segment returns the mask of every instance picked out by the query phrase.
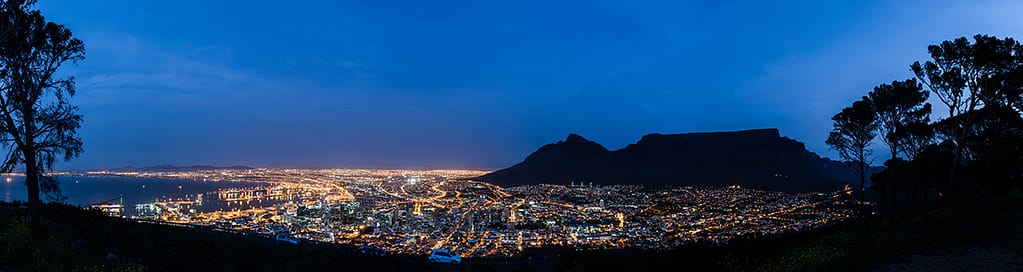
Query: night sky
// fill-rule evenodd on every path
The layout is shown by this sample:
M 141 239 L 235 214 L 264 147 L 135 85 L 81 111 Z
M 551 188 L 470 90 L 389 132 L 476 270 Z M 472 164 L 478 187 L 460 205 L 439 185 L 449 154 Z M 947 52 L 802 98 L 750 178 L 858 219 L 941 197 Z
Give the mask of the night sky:
M 648 133 L 672 133 L 778 127 L 784 135 L 806 143 L 809 150 L 834 158 L 824 141 L 831 126 L 830 117 L 878 84 L 911 77 L 910 63 L 926 58 L 926 45 L 977 33 L 1023 38 L 1023 1 L 754 1 L 727 3 L 732 1 L 527 1 L 357 1 L 67 1 L 41 0 L 37 6 L 49 20 L 68 26 L 87 46 L 86 60 L 63 69 L 77 77 L 78 95 L 73 99 L 86 119 L 80 132 L 86 153 L 59 168 L 77 169 L 164 164 L 196 164 L 289 167 L 459 168 L 494 169 L 514 164 L 538 147 L 576 132 L 611 149 L 621 148 Z

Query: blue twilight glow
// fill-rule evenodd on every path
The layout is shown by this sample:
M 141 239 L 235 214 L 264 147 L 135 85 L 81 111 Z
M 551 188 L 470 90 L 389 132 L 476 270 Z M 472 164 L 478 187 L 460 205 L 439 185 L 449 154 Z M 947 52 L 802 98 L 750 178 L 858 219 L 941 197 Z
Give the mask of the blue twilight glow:
M 830 127 L 830 116 L 878 83 L 910 77 L 909 64 L 926 56 L 926 45 L 978 33 L 1023 38 L 1023 2 L 1015 1 L 534 1 L 142 1 L 41 1 L 38 6 L 49 19 L 68 26 L 87 46 L 87 60 L 66 70 L 77 75 L 79 92 L 75 99 L 86 119 L 82 132 L 86 151 L 81 158 L 61 166 L 72 169 L 160 164 L 237 164 L 284 167 L 432 167 L 495 168 L 515 163 L 535 148 L 575 132 L 616 150 L 646 134 L 779 127 L 784 135 L 807 143 L 809 150 L 831 156 L 823 142 Z

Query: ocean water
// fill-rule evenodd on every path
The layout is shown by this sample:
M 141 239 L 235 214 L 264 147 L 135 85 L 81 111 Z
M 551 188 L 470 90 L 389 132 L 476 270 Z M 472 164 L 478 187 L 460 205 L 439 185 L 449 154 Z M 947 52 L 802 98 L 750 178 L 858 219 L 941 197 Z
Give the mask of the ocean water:
M 104 202 L 117 203 L 122 196 L 126 215 L 135 214 L 134 205 L 139 204 L 151 203 L 159 199 L 196 199 L 199 194 L 203 195 L 203 205 L 197 205 L 193 207 L 198 211 L 205 211 L 239 209 L 256 206 L 267 206 L 284 201 L 280 199 L 271 199 L 242 202 L 230 202 L 218 201 L 217 190 L 227 188 L 247 188 L 265 186 L 267 183 L 230 181 L 206 181 L 200 180 L 117 177 L 88 177 L 64 176 L 58 178 L 62 192 L 66 198 L 65 203 L 84 207 L 93 204 Z M 23 177 L 14 176 L 8 181 L 4 175 L 0 180 L 0 200 L 8 202 L 16 200 L 27 201 L 27 192 Z M 50 201 L 42 195 L 43 201 Z

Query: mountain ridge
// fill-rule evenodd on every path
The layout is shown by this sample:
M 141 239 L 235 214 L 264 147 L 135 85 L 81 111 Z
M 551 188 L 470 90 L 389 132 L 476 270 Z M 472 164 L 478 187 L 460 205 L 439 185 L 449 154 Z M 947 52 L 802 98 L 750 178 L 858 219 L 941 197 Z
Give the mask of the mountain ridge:
M 548 183 L 592 182 L 596 184 L 662 184 L 696 186 L 722 186 L 737 185 L 753 188 L 797 192 L 838 190 L 846 184 L 859 183 L 848 170 L 849 163 L 824 158 L 806 149 L 804 143 L 781 135 L 776 127 L 736 131 L 669 134 L 654 133 L 645 135 L 637 142 L 613 151 L 608 150 L 601 145 L 576 134 L 569 134 L 564 140 L 542 146 L 518 164 L 480 176 L 476 179 L 507 187 L 525 184 Z

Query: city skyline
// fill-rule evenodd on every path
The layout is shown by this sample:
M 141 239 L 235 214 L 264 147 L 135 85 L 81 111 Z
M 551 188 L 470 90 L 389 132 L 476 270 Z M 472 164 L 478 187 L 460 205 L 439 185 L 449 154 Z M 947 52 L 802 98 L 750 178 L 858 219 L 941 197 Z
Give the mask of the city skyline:
M 1004 37 L 1019 33 L 1023 27 L 1013 16 L 1022 4 L 1006 1 L 959 2 L 877 1 L 848 4 L 805 2 L 725 4 L 664 2 L 639 5 L 609 3 L 419 4 L 413 2 L 383 6 L 356 2 L 281 5 L 269 2 L 132 2 L 73 3 L 41 1 L 38 7 L 48 19 L 68 26 L 86 45 L 87 59 L 64 70 L 79 79 L 75 99 L 86 119 L 80 132 L 86 152 L 77 160 L 59 165 L 62 170 L 166 164 L 246 165 L 264 167 L 455 168 L 498 169 L 516 163 L 535 148 L 574 132 L 616 150 L 646 134 L 736 130 L 773 127 L 823 156 L 836 157 L 823 143 L 831 124 L 829 116 L 877 84 L 911 77 L 910 62 L 926 59 L 926 44 L 981 33 Z M 956 20 L 919 20 L 932 14 Z

